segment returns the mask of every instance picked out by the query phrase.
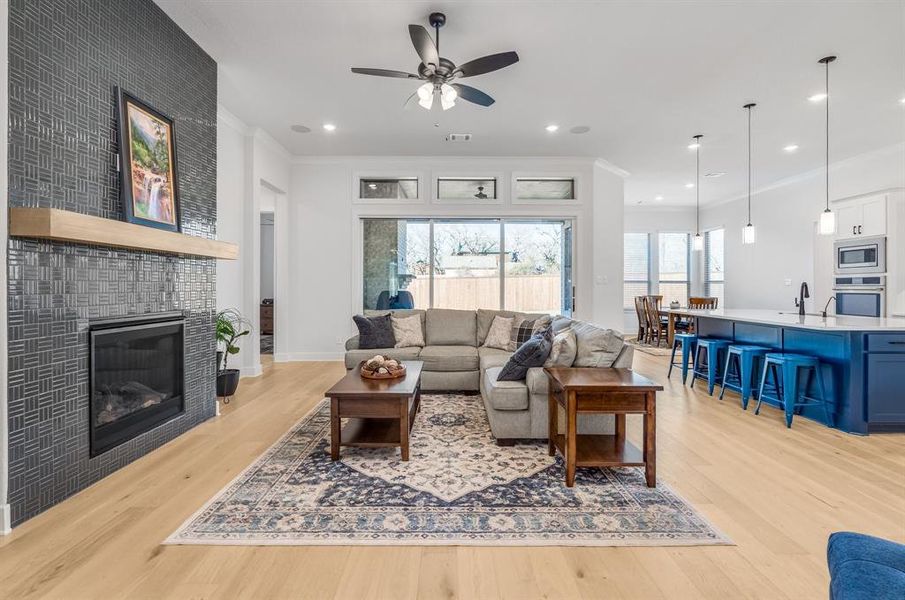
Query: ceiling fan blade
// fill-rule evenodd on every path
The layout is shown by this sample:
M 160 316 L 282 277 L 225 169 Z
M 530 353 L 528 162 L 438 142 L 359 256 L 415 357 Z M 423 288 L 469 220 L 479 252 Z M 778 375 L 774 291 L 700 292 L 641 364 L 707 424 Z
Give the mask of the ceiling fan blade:
M 430 65 L 437 67 L 440 61 L 436 46 L 430 35 L 424 27 L 420 25 L 410 24 L 408 27 L 412 42 L 420 58 L 425 66 Z
M 412 103 L 412 100 L 416 98 L 417 96 L 417 91 L 411 94 L 406 100 L 403 105 L 403 110 L 407 110 L 411 107 Z
M 470 61 L 458 67 L 455 71 L 463 77 L 469 77 L 479 75 L 501 69 L 520 61 L 516 52 L 510 51 L 486 56 Z
M 419 79 L 418 75 L 400 71 L 393 70 L 366 68 L 350 68 L 353 73 L 376 76 L 398 78 Z
M 485 107 L 493 104 L 495 100 L 487 94 L 473 87 L 462 84 L 454 83 L 450 85 L 456 90 L 459 98 Z

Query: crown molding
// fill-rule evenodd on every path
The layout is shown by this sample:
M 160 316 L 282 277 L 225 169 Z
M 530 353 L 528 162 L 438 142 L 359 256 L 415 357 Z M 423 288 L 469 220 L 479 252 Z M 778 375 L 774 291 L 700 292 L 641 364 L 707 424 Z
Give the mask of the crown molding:
M 594 166 L 599 167 L 617 175 L 623 178 L 626 178 L 630 176 L 630 172 L 602 158 L 597 158 L 594 162 Z
M 342 164 L 353 162 L 397 163 L 424 165 L 434 165 L 438 163 L 451 162 L 471 161 L 487 163 L 516 161 L 529 163 L 534 162 L 540 162 L 553 168 L 564 165 L 573 167 L 578 166 L 591 167 L 594 163 L 594 159 L 587 157 L 563 156 L 483 156 L 461 155 L 419 155 L 415 156 L 395 155 L 323 155 L 319 156 L 299 155 L 292 155 L 292 164 L 309 165 Z

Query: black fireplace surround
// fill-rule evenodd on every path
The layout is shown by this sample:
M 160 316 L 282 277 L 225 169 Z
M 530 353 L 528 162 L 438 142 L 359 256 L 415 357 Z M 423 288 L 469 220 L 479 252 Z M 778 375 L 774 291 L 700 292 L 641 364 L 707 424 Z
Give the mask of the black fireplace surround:
M 90 354 L 90 455 L 94 457 L 143 433 L 179 415 L 184 412 L 184 319 L 182 313 L 160 313 L 152 315 L 92 321 L 89 326 Z

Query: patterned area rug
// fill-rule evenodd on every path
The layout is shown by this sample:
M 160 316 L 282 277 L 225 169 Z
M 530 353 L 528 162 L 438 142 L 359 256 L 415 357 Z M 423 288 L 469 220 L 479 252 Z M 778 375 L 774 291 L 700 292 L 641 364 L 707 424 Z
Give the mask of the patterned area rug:
M 548 456 L 546 443 L 524 443 L 502 448 L 494 443 L 480 397 L 456 394 L 424 395 L 411 440 L 410 461 L 402 462 L 396 449 L 343 448 L 340 462 L 329 460 L 329 402 L 324 401 L 164 542 L 169 544 L 256 545 L 554 545 L 585 546 L 712 545 L 732 543 L 662 482 L 654 489 L 645 487 L 642 469 L 579 469 L 574 489 L 565 487 L 563 460 Z
M 632 338 L 625 341 L 632 345 L 637 351 L 654 356 L 671 356 L 671 349 L 661 346 L 655 346 L 642 342 L 640 342 L 636 339 Z

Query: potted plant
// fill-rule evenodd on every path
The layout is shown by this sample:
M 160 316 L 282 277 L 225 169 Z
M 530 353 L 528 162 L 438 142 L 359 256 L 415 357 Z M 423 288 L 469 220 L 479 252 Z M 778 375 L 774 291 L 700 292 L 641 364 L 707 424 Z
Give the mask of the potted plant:
M 217 396 L 226 398 L 234 395 L 239 384 L 240 370 L 227 368 L 229 355 L 239 354 L 240 349 L 236 342 L 242 337 L 251 334 L 251 323 L 236 309 L 221 310 L 217 315 L 216 328 L 216 335 L 218 348 L 217 357 L 217 383 L 216 390 Z

